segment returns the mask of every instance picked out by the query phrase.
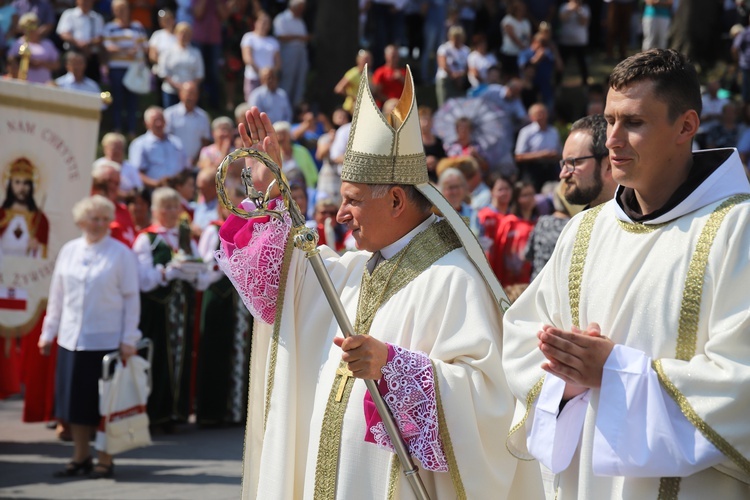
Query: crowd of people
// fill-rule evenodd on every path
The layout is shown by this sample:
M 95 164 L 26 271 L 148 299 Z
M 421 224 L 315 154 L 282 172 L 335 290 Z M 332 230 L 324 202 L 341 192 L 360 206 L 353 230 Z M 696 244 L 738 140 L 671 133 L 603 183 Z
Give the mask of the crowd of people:
M 85 236 L 63 247 L 75 258 L 58 260 L 40 349 L 47 353 L 63 318 L 91 325 L 98 320 L 78 301 L 76 287 L 89 287 L 86 293 L 140 321 L 136 324 L 108 326 L 128 334 L 122 344 L 92 345 L 58 359 L 58 419 L 70 424 L 76 452 L 62 475 L 89 473 L 98 478 L 113 475 L 112 457 L 102 456 L 94 470 L 86 437 L 98 420 L 92 382 L 103 351 L 120 348 L 124 357 L 130 355 L 140 333 L 155 343 L 154 387 L 148 407 L 151 423 L 169 432 L 195 412 L 199 425 L 241 422 L 246 416 L 247 372 L 252 318 L 226 276 L 213 265 L 221 225 L 228 213 L 220 204 L 213 177 L 222 158 L 244 144 L 237 125 L 248 126 L 247 113 L 254 106 L 267 115 L 278 138 L 279 156 L 295 200 L 324 243 L 341 254 L 356 248 L 356 239 L 337 219 L 344 161 L 362 77 L 371 82 L 373 99 L 385 116 L 393 112 L 411 74 L 433 98 L 417 110 L 429 178 L 476 235 L 496 276 L 513 300 L 535 279 L 550 257 L 563 227 L 574 214 L 612 199 L 615 187 L 605 144 L 607 124 L 602 116 L 609 83 L 594 81 L 586 48 L 601 42 L 608 60 L 624 59 L 630 49 L 665 48 L 674 5 L 671 0 L 646 0 L 641 14 L 635 12 L 636 1 L 608 1 L 606 15 L 581 0 L 534 2 L 507 0 L 491 8 L 479 1 L 361 1 L 361 47 L 352 66 L 331 91 L 341 96 L 341 105 L 328 115 L 306 100 L 312 30 L 305 0 L 200 0 L 169 2 L 96 1 L 13 0 L 0 7 L 0 35 L 4 41 L 6 77 L 15 79 L 24 62 L 18 51 L 26 43 L 30 51 L 27 82 L 86 92 L 112 91 L 112 105 L 106 110 L 100 157 L 92 166 L 92 195 L 77 206 L 74 215 Z M 744 164 L 750 161 L 750 29 L 734 26 L 726 60 L 736 59 L 743 77 L 707 76 L 694 149 L 737 147 Z M 146 100 L 125 83 L 129 69 L 146 63 L 160 100 L 143 108 Z M 457 116 L 446 109 L 458 99 L 477 100 L 499 130 L 489 142 L 480 116 Z M 114 272 L 102 262 L 118 258 L 118 266 L 131 265 L 113 239 L 130 247 L 137 272 L 122 270 L 123 286 L 98 273 Z M 580 84 L 583 101 L 574 109 L 559 99 L 563 77 Z M 227 190 L 237 205 L 244 195 L 239 163 L 230 166 Z M 88 387 L 84 402 L 71 398 L 71 387 Z M 62 352 L 80 339 L 58 338 Z M 607 25 L 606 36 L 599 35 L 599 24 Z M 72 410 L 87 407 L 85 417 Z M 632 26 L 641 25 L 642 40 Z

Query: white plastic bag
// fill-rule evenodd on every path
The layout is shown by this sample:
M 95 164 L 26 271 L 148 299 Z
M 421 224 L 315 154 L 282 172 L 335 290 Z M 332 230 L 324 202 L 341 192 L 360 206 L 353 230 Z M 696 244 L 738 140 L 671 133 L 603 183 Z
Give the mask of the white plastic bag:
M 148 94 L 151 90 L 151 72 L 145 63 L 144 57 L 142 51 L 139 51 L 138 56 L 134 62 L 130 64 L 123 78 L 123 85 L 132 92 L 138 94 Z
M 118 358 L 113 377 L 108 380 L 99 379 L 101 422 L 96 437 L 95 449 L 114 455 L 139 447 L 152 445 L 149 430 L 149 423 L 146 407 L 148 397 L 150 390 L 147 370 L 149 369 L 149 362 L 140 356 L 131 356 L 125 365 Z

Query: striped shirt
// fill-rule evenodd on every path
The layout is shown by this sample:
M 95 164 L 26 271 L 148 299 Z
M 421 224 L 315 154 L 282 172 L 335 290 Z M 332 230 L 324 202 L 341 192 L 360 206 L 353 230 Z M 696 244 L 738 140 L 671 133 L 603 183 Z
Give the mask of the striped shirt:
M 130 22 L 129 26 L 124 27 L 114 21 L 108 23 L 104 26 L 103 43 L 109 54 L 109 66 L 112 68 L 127 68 L 130 64 L 136 60 L 137 55 L 129 52 L 133 49 L 137 48 L 145 52 L 147 48 L 148 37 L 146 32 L 142 25 L 137 21 Z

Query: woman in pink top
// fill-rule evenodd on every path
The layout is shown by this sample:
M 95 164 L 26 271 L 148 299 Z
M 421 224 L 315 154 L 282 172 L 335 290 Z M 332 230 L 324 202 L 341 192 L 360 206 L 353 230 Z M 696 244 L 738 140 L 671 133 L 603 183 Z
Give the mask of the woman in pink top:
M 28 42 L 30 53 L 29 67 L 26 80 L 29 82 L 46 84 L 52 80 L 52 71 L 56 70 L 60 67 L 59 58 L 59 53 L 52 42 L 46 38 L 42 38 L 38 30 L 39 20 L 35 13 L 30 12 L 22 16 L 19 20 L 19 27 L 24 34 L 15 41 L 10 50 L 10 55 L 17 55 L 22 45 Z

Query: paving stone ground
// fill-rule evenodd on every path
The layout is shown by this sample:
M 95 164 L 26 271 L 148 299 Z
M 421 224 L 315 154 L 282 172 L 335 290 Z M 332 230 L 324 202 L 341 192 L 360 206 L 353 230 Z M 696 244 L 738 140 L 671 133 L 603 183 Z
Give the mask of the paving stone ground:
M 176 434 L 152 434 L 153 446 L 131 451 L 115 457 L 115 478 L 94 480 L 86 479 L 58 479 L 53 477 L 53 473 L 64 466 L 72 454 L 72 445 L 57 440 L 54 432 L 41 423 L 21 423 L 23 401 L 18 397 L 0 401 L 0 499 L 31 499 L 162 500 L 237 499 L 240 495 L 243 430 L 241 426 L 199 430 L 193 423 L 178 427 Z

